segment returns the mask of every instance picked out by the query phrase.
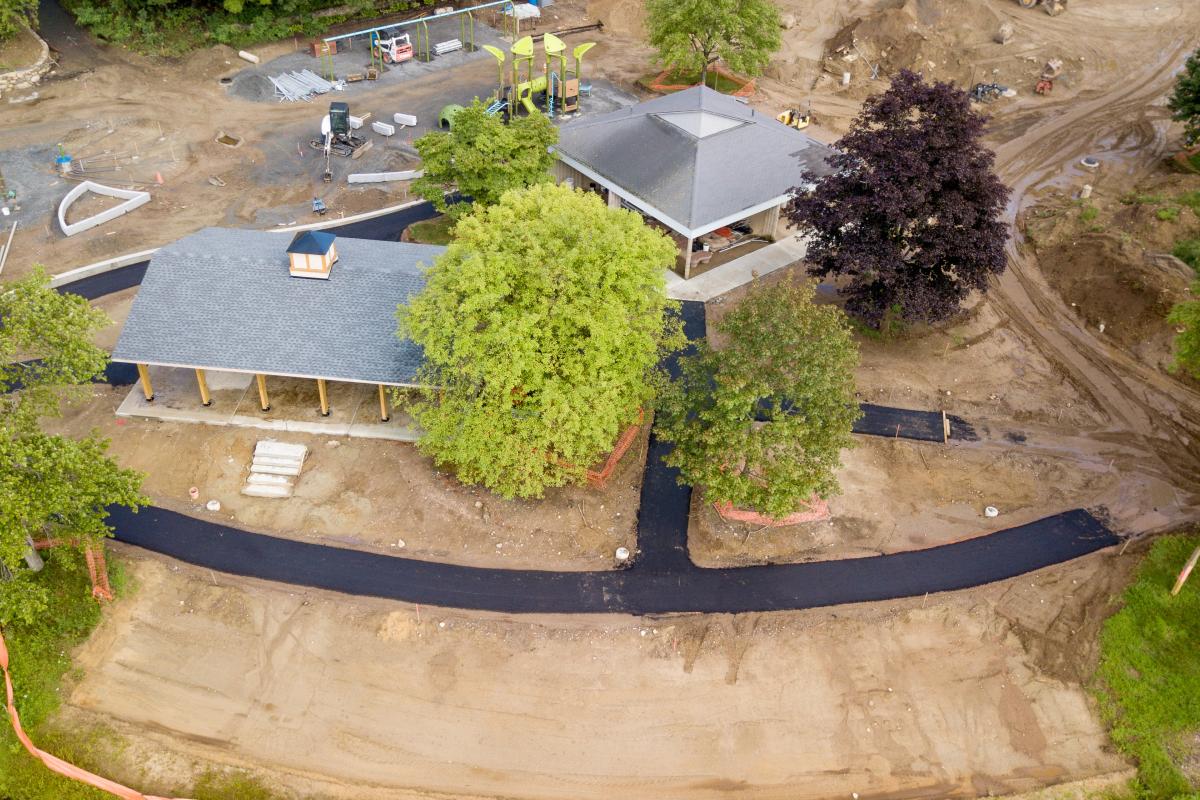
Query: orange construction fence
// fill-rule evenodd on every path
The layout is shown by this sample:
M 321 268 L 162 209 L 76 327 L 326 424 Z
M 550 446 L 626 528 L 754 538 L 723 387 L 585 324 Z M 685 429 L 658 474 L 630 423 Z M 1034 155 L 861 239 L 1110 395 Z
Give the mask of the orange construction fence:
M 172 800 L 142 793 L 71 764 L 36 747 L 23 729 L 15 703 L 15 692 L 9 668 L 9 656 L 2 632 L 0 632 L 0 668 L 4 675 L 7 711 L 14 733 L 27 752 L 51 770 L 66 777 L 109 793 L 123 800 Z M 93 580 L 93 593 L 98 599 L 107 592 L 107 599 L 111 599 L 111 591 L 108 587 L 102 546 L 87 549 L 89 569 Z M 53 546 L 56 542 L 40 542 L 35 544 L 40 549 Z M 105 576 L 98 580 L 99 575 Z
M 99 601 L 112 601 L 114 597 L 108 578 L 108 572 L 104 552 L 103 542 L 85 547 L 85 557 L 92 585 L 92 594 Z M 35 549 L 41 550 L 63 545 L 77 545 L 74 540 L 49 539 L 33 542 Z
M 644 410 L 639 408 L 637 422 L 625 430 L 619 438 L 604 464 L 598 471 L 590 469 L 585 470 L 585 476 L 588 483 L 594 488 L 604 488 L 609 478 L 622 458 L 628 451 L 639 435 L 644 419 Z M 572 469 L 576 466 L 562 459 L 558 459 L 557 463 L 564 468 Z M 546 454 L 547 459 L 553 458 L 550 454 Z

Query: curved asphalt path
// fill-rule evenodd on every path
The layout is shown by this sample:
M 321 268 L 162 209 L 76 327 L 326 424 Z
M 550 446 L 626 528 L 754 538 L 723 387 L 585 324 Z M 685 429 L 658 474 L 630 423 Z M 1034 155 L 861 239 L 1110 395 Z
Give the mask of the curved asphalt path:
M 662 457 L 671 447 L 651 433 L 641 497 L 637 557 L 627 569 L 601 572 L 566 572 L 478 568 L 384 555 L 257 534 L 151 506 L 135 514 L 125 507 L 110 507 L 115 539 L 197 565 L 233 574 L 329 590 L 441 606 L 514 613 L 728 613 L 796 609 L 892 599 L 967 588 L 1010 578 L 1112 546 L 1120 541 L 1099 519 L 1080 508 L 1021 526 L 943 546 L 883 556 L 832 561 L 711 569 L 696 567 L 688 557 L 687 535 L 692 489 L 678 484 L 678 471 L 663 464 Z M 863 404 L 864 416 L 854 429 L 859 433 L 942 442 L 942 414 Z M 437 214 L 431 205 L 423 204 L 388 215 L 333 228 L 339 235 L 395 241 L 408 224 Z M 138 285 L 145 273 L 147 261 L 76 281 L 64 289 L 91 299 Z M 693 340 L 705 335 L 704 303 L 682 303 L 684 331 Z M 974 432 L 963 420 L 951 418 L 955 438 L 974 439 Z M 108 377 L 113 384 L 132 382 L 126 365 L 116 365 Z M 673 375 L 677 368 L 674 358 L 665 365 Z

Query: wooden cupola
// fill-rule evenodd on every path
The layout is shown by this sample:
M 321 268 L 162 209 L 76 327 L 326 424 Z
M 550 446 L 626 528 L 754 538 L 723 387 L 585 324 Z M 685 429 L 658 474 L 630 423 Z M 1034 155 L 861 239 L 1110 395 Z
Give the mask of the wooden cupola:
M 289 257 L 289 271 L 292 276 L 297 277 L 328 279 L 332 266 L 338 259 L 335 242 L 336 234 L 320 231 L 306 231 L 296 236 L 287 250 Z

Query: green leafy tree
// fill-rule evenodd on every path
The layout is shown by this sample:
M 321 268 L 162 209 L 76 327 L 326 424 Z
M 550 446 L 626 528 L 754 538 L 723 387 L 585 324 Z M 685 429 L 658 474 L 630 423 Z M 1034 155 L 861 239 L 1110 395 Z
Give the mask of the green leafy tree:
M 428 388 L 410 407 L 423 432 L 419 447 L 440 463 L 452 467 L 464 483 L 480 483 L 506 497 L 538 497 L 546 488 L 581 482 L 586 468 L 608 453 L 622 429 L 632 423 L 660 384 L 659 359 L 683 343 L 680 325 L 665 292 L 664 270 L 673 265 L 677 250 L 669 238 L 645 226 L 638 214 L 608 208 L 598 196 L 549 183 L 507 192 L 496 205 L 475 208 L 457 223 L 455 240 L 428 270 L 426 288 L 398 311 L 400 333 L 424 347 L 425 362 L 418 379 Z
M 709 65 L 719 59 L 732 69 L 751 75 L 760 74 L 781 45 L 780 16 L 777 7 L 769 0 L 646 0 L 648 41 L 657 51 L 661 63 L 700 72 L 700 83 L 706 83 Z
M 729 343 L 719 351 L 702 342 L 694 354 L 681 359 L 681 376 L 662 393 L 655 426 L 662 439 L 675 443 L 665 462 L 681 470 L 680 482 L 703 486 L 710 499 L 780 517 L 795 511 L 815 495 L 827 497 L 839 490 L 834 472 L 840 465 L 840 450 L 851 446 L 851 427 L 861 413 L 854 396 L 853 370 L 859 358 L 845 314 L 835 306 L 813 304 L 813 289 L 804 283 L 788 283 L 770 288 L 756 286 L 744 302 L 727 314 L 716 326 Z
M 38 0 L 0 0 L 0 40 L 10 38 L 19 32 L 23 26 L 36 23 L 37 16 Z M 8 68 L 17 67 L 22 65 L 8 65 Z M 0 69 L 4 68 L 1 64 Z
M 1185 127 L 1185 141 L 1190 145 L 1200 141 L 1200 49 L 1188 58 L 1183 71 L 1178 77 L 1174 91 L 1167 104 L 1173 113 L 1173 119 L 1183 123 Z
M 557 129 L 543 114 L 515 117 L 507 125 L 496 115 L 488 114 L 483 103 L 477 99 L 456 114 L 450 132 L 431 131 L 413 143 L 422 159 L 423 176 L 413 183 L 413 191 L 431 202 L 441 211 L 460 216 L 469 210 L 468 204 L 455 204 L 447 208 L 445 194 L 455 190 L 472 199 L 475 204 L 487 206 L 497 203 L 505 192 L 551 180 L 549 171 L 555 159 L 549 149 L 558 139 Z
M 1188 300 L 1175 304 L 1168 315 L 1168 322 L 1178 328 L 1174 340 L 1174 352 L 1171 368 L 1172 372 L 1183 372 L 1194 378 L 1200 378 L 1200 300 Z M 1194 283 L 1190 289 L 1193 294 L 1200 292 L 1200 283 Z
M 109 504 L 137 507 L 145 502 L 139 492 L 140 474 L 120 468 L 105 455 L 107 442 L 92 434 L 80 440 L 47 434 L 40 428 L 40 419 L 59 415 L 62 402 L 87 392 L 83 385 L 102 374 L 108 356 L 91 342 L 96 331 L 110 323 L 105 315 L 79 296 L 59 293 L 50 288 L 41 269 L 27 278 L 0 288 L 0 624 L 17 618 L 30 623 L 45 608 L 49 591 L 25 563 L 29 539 L 63 539 L 89 545 L 111 534 L 105 521 Z

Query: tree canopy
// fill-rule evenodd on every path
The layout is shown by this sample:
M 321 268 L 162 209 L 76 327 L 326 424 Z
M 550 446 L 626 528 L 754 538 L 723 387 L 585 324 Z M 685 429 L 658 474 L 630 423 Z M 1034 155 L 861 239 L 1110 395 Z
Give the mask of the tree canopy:
M 908 321 L 936 322 L 952 316 L 972 290 L 986 291 L 989 278 L 1004 271 L 1008 228 L 1001 218 L 1010 192 L 993 172 L 994 154 L 981 143 L 986 119 L 974 111 L 966 94 L 949 83 L 927 84 L 919 74 L 901 70 L 886 93 L 868 98 L 848 134 L 836 144 L 837 152 L 828 159 L 834 171 L 822 178 L 808 171 L 787 210 L 792 223 L 812 231 L 807 253 L 811 275 L 843 277 L 848 310 L 877 328 L 889 313 Z
M 36 21 L 38 5 L 38 0 L 0 0 L 0 40 L 8 38 L 20 31 L 22 26 Z
M 851 427 L 860 414 L 852 373 L 859 356 L 845 315 L 834 305 L 814 305 L 812 287 L 793 281 L 773 287 L 755 286 L 747 298 L 715 326 L 728 343 L 719 350 L 702 341 L 693 355 L 682 357 L 680 377 L 668 386 L 657 405 L 656 429 L 660 437 L 675 444 L 665 462 L 680 469 L 680 482 L 704 486 L 707 498 L 783 518 L 816 495 L 826 498 L 839 490 L 834 470 L 840 466 L 840 450 L 851 446 Z
M 1200 142 L 1200 50 L 1198 50 L 1187 59 L 1183 72 L 1179 75 L 1173 93 L 1169 99 L 1168 105 L 1173 114 L 1173 119 L 1183 123 L 1185 141 L 1190 145 Z
M 474 208 L 457 223 L 455 239 L 428 271 L 425 289 L 398 310 L 399 332 L 424 348 L 425 361 L 418 378 L 427 388 L 410 406 L 423 432 L 419 447 L 438 462 L 452 467 L 462 482 L 482 484 L 504 496 L 538 497 L 547 488 L 582 481 L 585 469 L 610 451 L 621 430 L 635 420 L 661 380 L 657 363 L 665 353 L 682 345 L 680 324 L 665 293 L 664 269 L 673 265 L 677 250 L 669 238 L 645 226 L 638 214 L 607 208 L 599 196 L 547 183 L 507 192 L 496 205 Z
M 648 41 L 657 51 L 661 64 L 699 71 L 702 84 L 707 81 L 708 66 L 716 59 L 722 60 L 732 69 L 751 75 L 760 74 L 781 45 L 780 16 L 777 7 L 769 0 L 646 0 Z
M 423 176 L 413 183 L 413 191 L 431 202 L 441 211 L 457 216 L 467 212 L 467 204 L 454 204 L 447 208 L 445 194 L 456 190 L 481 205 L 493 205 L 507 191 L 550 180 L 549 171 L 555 159 L 548 149 L 558 141 L 557 128 L 542 114 L 514 117 L 507 125 L 496 115 L 487 114 L 483 103 L 477 99 L 456 114 L 450 132 L 432 131 L 417 139 L 414 144 L 422 159 Z
M 0 623 L 13 619 L 32 621 L 45 606 L 48 590 L 24 562 L 28 539 L 64 539 L 87 545 L 102 539 L 111 532 L 104 521 L 111 503 L 137 507 L 145 502 L 139 493 L 141 475 L 118 467 L 105 453 L 108 443 L 94 434 L 80 440 L 44 433 L 39 421 L 59 414 L 61 402 L 87 392 L 81 385 L 103 374 L 108 356 L 91 342 L 95 332 L 110 323 L 106 316 L 77 295 L 60 294 L 49 287 L 44 273 L 38 270 L 29 277 L 0 288 Z

